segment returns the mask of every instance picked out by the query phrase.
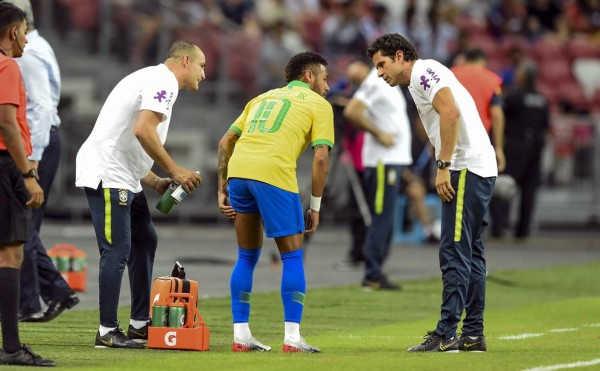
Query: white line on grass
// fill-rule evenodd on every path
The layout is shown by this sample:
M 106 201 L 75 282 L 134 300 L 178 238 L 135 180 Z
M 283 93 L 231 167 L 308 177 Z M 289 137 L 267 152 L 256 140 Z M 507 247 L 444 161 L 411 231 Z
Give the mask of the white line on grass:
M 559 328 L 555 329 L 551 329 L 550 332 L 558 333 L 567 332 L 577 331 L 579 329 L 577 328 Z
M 523 333 L 525 334 L 514 335 L 499 337 L 499 339 L 504 340 L 518 340 L 527 338 L 543 336 L 545 334 L 541 333 Z
M 595 323 L 591 324 L 587 324 L 583 326 L 587 327 L 600 327 L 600 323 Z
M 588 361 L 581 361 L 565 364 L 561 364 L 549 366 L 544 366 L 533 368 L 526 369 L 522 371 L 549 371 L 563 369 L 572 368 L 585 367 L 600 364 L 600 358 L 595 359 Z

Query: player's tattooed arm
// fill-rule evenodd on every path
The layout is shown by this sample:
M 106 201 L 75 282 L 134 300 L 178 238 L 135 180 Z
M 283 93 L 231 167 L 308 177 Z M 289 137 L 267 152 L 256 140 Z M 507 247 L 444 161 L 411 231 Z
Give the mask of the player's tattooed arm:
M 227 185 L 228 163 L 235 147 L 235 145 L 240 136 L 237 132 L 229 129 L 220 141 L 218 148 L 218 203 L 221 212 L 230 219 L 235 219 L 236 212 L 233 209 L 229 204 L 227 190 Z

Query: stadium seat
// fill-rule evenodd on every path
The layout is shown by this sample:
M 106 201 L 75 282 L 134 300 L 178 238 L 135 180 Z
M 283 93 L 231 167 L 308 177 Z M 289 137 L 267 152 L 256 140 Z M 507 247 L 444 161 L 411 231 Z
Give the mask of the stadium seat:
M 316 52 L 320 52 L 322 45 L 322 26 L 324 21 L 326 17 L 326 13 L 321 13 L 317 15 L 313 14 L 309 14 L 301 15 L 299 21 L 300 29 L 300 33 L 304 42 L 310 47 L 310 49 Z
M 577 37 L 572 40 L 567 44 L 566 51 L 568 56 L 571 60 L 575 60 L 579 58 L 583 58 L 600 59 L 600 47 L 596 44 L 591 41 L 587 38 L 583 37 Z
M 563 83 L 557 86 L 557 99 L 565 101 L 571 103 L 574 107 L 580 110 L 586 111 L 590 111 L 592 102 L 586 96 L 583 89 L 576 81 L 572 80 Z
M 238 82 L 246 95 L 251 96 L 257 94 L 256 77 L 259 67 L 261 48 L 261 38 L 247 34 L 242 31 L 234 31 L 225 36 L 227 39 L 227 49 L 226 54 L 228 62 L 228 77 Z
M 546 36 L 533 44 L 534 58 L 540 63 L 545 63 L 553 59 L 558 58 L 564 58 L 565 54 L 565 46 L 563 42 L 556 37 Z
M 205 74 L 207 79 L 217 79 L 218 69 L 221 51 L 221 30 L 215 25 L 206 22 L 201 25 L 190 28 L 181 28 L 174 31 L 176 39 L 186 40 L 199 46 L 205 54 L 206 60 Z
M 543 83 L 552 84 L 561 84 L 567 81 L 573 80 L 571 73 L 571 69 L 568 60 L 567 60 L 561 56 L 561 58 L 555 58 L 549 59 L 542 63 L 539 63 L 539 78 Z

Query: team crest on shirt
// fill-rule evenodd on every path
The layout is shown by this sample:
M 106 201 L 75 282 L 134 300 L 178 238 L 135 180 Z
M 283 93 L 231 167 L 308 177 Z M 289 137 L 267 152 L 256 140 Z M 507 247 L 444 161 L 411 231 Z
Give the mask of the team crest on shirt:
M 119 189 L 119 205 L 125 206 L 127 205 L 128 197 L 128 190 L 124 189 Z

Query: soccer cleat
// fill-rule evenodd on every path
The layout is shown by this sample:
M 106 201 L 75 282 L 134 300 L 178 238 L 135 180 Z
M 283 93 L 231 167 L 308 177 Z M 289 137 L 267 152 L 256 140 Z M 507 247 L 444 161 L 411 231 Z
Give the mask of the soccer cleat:
M 152 321 L 148 320 L 145 326 L 144 326 L 140 329 L 138 329 L 134 328 L 131 324 L 129 325 L 127 333 L 127 337 L 137 343 L 147 343 L 148 339 L 148 329 Z
M 33 352 L 31 348 L 27 345 L 23 344 L 20 350 L 14 353 L 7 353 L 4 351 L 0 351 L 0 365 L 13 365 L 26 366 L 49 367 L 53 367 L 57 365 L 53 360 L 46 359 L 39 355 Z
M 295 353 L 299 352 L 306 353 L 319 353 L 321 352 L 319 348 L 311 346 L 305 341 L 302 336 L 299 341 L 295 342 L 289 341 L 285 341 L 283 345 L 282 351 L 285 353 Z
M 424 337 L 425 341 L 421 344 L 407 349 L 408 352 L 442 352 L 457 353 L 459 350 L 459 339 L 455 336 L 451 338 L 447 339 L 439 335 L 434 331 L 432 331 L 427 333 Z
M 95 343 L 95 348 L 115 348 L 138 349 L 145 349 L 144 344 L 139 343 L 132 340 L 126 336 L 120 328 L 116 328 L 116 329 L 109 332 L 105 336 L 100 336 L 99 330 L 97 333 Z
M 271 347 L 263 344 L 253 337 L 245 341 L 239 341 L 235 339 L 232 345 L 232 352 L 246 352 L 255 351 L 266 352 L 271 351 Z
M 486 352 L 487 348 L 486 342 L 485 340 L 485 336 L 481 335 L 482 336 L 469 336 L 462 334 L 459 339 L 459 351 L 480 352 Z

